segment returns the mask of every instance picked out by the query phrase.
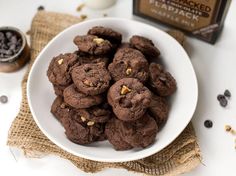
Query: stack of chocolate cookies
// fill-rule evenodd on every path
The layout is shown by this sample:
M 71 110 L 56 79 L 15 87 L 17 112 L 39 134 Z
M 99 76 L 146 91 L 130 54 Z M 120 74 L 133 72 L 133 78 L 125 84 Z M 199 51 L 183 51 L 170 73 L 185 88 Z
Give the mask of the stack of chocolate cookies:
M 154 60 L 159 60 L 160 51 L 154 45 L 152 41 L 144 37 L 135 35 L 131 37 L 129 43 L 122 43 L 122 35 L 118 32 L 112 29 L 100 26 L 96 26 L 89 30 L 87 35 L 79 35 L 74 38 L 74 43 L 79 49 L 73 53 L 61 54 L 53 58 L 48 68 L 47 75 L 54 88 L 55 93 L 57 97 L 52 104 L 51 111 L 55 117 L 59 120 L 65 129 L 65 133 L 68 139 L 75 143 L 82 144 L 86 144 L 107 139 L 113 145 L 116 150 L 127 150 L 133 148 L 144 148 L 150 145 L 155 141 L 156 135 L 166 121 L 168 116 L 169 108 L 166 98 L 175 92 L 176 88 L 176 82 L 170 73 L 166 71 L 162 65 L 152 62 Z

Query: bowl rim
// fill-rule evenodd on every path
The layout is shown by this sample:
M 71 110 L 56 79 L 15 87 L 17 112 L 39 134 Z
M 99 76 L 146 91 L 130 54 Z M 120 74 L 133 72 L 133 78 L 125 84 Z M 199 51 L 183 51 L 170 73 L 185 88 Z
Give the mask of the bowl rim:
M 87 20 L 79 23 L 77 23 L 65 29 L 61 32 L 56 35 L 52 40 L 48 42 L 48 44 L 44 47 L 36 58 L 33 64 L 29 73 L 27 84 L 27 88 L 26 91 L 28 103 L 34 120 L 41 131 L 55 144 L 64 150 L 76 156 L 95 161 L 102 162 L 113 162 L 115 163 L 120 162 L 124 162 L 133 161 L 145 158 L 154 154 L 162 150 L 173 142 L 184 130 L 187 126 L 191 120 L 196 109 L 198 100 L 198 83 L 196 74 L 192 64 L 188 55 L 181 45 L 171 36 L 160 29 L 148 24 L 131 19 L 120 18 L 114 17 L 107 17 L 105 18 L 99 18 Z M 185 123 L 183 129 L 178 132 L 173 139 L 169 140 L 169 143 L 166 145 L 161 147 L 158 151 L 148 150 L 144 153 L 146 154 L 141 156 L 136 157 L 124 158 L 99 158 L 91 156 L 84 155 L 82 152 L 80 153 L 75 152 L 69 148 L 65 147 L 53 137 L 49 135 L 48 134 L 41 125 L 38 120 L 38 119 L 35 114 L 33 109 L 31 100 L 29 94 L 30 96 L 30 84 L 32 77 L 32 73 L 37 64 L 40 60 L 41 59 L 39 59 L 44 52 L 48 47 L 52 43 L 60 36 L 62 35 L 72 28 L 83 23 L 89 23 L 94 22 L 98 23 L 100 21 L 107 21 L 105 20 L 109 21 L 109 20 L 113 21 L 126 22 L 134 22 L 159 31 L 171 38 L 171 40 L 181 47 L 184 52 L 184 53 L 188 59 L 189 65 L 191 68 L 193 74 L 194 84 L 196 87 L 194 94 L 196 98 L 194 102 L 193 109 L 191 116 Z

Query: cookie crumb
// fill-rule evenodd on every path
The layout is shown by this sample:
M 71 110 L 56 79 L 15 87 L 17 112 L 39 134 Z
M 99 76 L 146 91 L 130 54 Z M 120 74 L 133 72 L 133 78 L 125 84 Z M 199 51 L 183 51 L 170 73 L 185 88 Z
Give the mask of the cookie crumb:
M 109 15 L 105 13 L 104 12 L 103 17 L 107 17 Z
M 121 89 L 121 90 L 120 94 L 123 95 L 124 95 L 131 92 L 131 88 L 130 90 L 127 86 L 123 85 Z
M 232 126 L 226 125 L 225 126 L 225 131 L 230 132 L 232 128 L 230 127 Z
M 87 15 L 81 14 L 80 17 L 83 21 L 84 20 L 87 18 Z
M 79 5 L 76 9 L 77 12 L 79 12 L 85 7 L 85 3 L 83 3 Z
M 95 122 L 91 121 L 90 121 L 86 124 L 89 126 L 93 126 Z
M 126 75 L 130 75 L 132 73 L 132 69 L 131 68 L 127 68 L 126 73 Z
M 58 64 L 61 65 L 63 63 L 63 59 L 59 59 L 61 60 L 58 60 Z

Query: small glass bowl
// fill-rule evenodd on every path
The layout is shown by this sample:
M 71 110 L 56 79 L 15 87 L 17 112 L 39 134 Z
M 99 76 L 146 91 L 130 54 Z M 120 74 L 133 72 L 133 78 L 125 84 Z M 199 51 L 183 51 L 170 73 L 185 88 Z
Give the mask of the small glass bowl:
M 0 72 L 13 72 L 20 69 L 21 68 L 29 61 L 30 55 L 30 49 L 27 43 L 26 37 L 25 36 L 23 32 L 22 32 L 18 29 L 14 27 L 11 27 L 8 26 L 4 27 L 0 27 L 0 32 L 6 32 L 8 31 L 13 33 L 17 35 L 18 37 L 22 39 L 22 45 L 19 51 L 12 56 L 11 56 L 7 58 L 0 58 Z

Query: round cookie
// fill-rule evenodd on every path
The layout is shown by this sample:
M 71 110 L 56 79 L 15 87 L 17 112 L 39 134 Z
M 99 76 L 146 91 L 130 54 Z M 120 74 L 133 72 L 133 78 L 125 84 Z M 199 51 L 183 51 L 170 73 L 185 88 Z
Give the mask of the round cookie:
M 120 124 L 120 130 L 122 138 L 129 144 L 133 147 L 140 147 L 144 148 L 150 145 L 155 142 L 156 135 L 158 131 L 158 127 L 154 119 L 151 117 L 146 113 L 143 117 L 135 121 L 131 122 L 124 122 Z
M 133 121 L 138 119 L 142 117 L 151 103 L 151 93 L 139 80 L 132 78 L 123 78 L 111 86 L 108 92 L 107 99 L 108 97 L 108 103 L 112 106 L 113 110 L 113 111 L 118 118 L 124 121 Z
M 87 95 L 97 95 L 102 93 L 106 91 L 108 88 L 111 78 L 109 73 L 106 69 L 103 63 L 98 63 L 100 64 L 86 64 L 73 68 L 72 73 L 72 77 L 73 81 L 76 86 L 78 90 Z
M 82 119 L 82 121 L 86 122 L 90 121 L 96 123 L 105 123 L 110 119 L 111 113 L 110 108 L 109 110 L 109 105 L 106 103 L 104 103 L 97 106 L 95 106 L 85 109 L 78 109 L 78 113 L 79 113 Z
M 70 113 L 71 108 L 64 102 L 62 97 L 58 96 L 54 101 L 51 107 L 51 112 L 61 123 L 61 119 L 65 117 L 68 117 Z
M 141 36 L 135 35 L 130 38 L 130 42 L 132 46 L 142 52 L 144 55 L 152 58 L 153 57 L 155 58 L 159 56 L 160 55 L 160 51 L 155 47 L 153 42 L 149 39 Z
M 53 58 L 52 61 L 51 61 L 47 71 L 47 74 L 49 81 L 55 85 L 65 86 L 70 84 L 72 80 L 70 75 L 71 67 L 78 62 L 77 57 L 77 55 L 73 53 L 68 53 L 64 54 L 61 54 Z
M 151 63 L 149 67 L 150 78 L 149 83 L 154 92 L 161 96 L 168 96 L 172 94 L 176 91 L 177 87 L 176 82 L 172 75 L 168 72 L 165 71 L 163 67 L 159 64 L 153 63 Z
M 100 55 L 107 54 L 112 51 L 112 47 L 111 43 L 107 40 L 101 39 L 103 38 L 98 38 L 97 36 L 91 35 L 85 35 L 81 36 L 76 36 L 74 39 L 74 43 L 76 44 L 80 51 L 93 55 Z
M 103 97 L 101 95 L 89 96 L 91 95 L 86 95 L 83 93 L 78 91 L 75 85 L 73 84 L 72 84 L 65 89 L 63 93 L 64 99 L 65 102 L 71 106 L 77 109 L 86 108 L 96 105 L 100 104 L 103 100 Z
M 152 100 L 149 108 L 148 109 L 148 114 L 154 118 L 155 119 L 159 129 L 160 131 L 160 128 L 164 125 L 167 120 L 169 111 L 169 106 L 167 100 L 163 97 L 158 96 L 153 94 L 152 96 Z
M 117 81 L 123 78 L 136 78 L 140 80 L 141 82 L 145 82 L 148 78 L 149 73 L 148 70 L 148 63 L 142 53 L 137 50 L 130 48 L 121 48 L 123 49 L 119 49 L 115 55 L 112 63 L 110 65 L 109 63 L 108 69 L 111 74 L 112 78 L 116 81 Z
M 92 28 L 88 31 L 89 36 L 90 35 L 94 35 L 99 37 L 105 39 L 109 40 L 111 43 L 119 43 L 117 44 L 121 43 L 122 37 L 121 33 L 118 32 L 113 30 L 113 29 L 105 27 L 100 26 L 96 26 Z
M 104 129 L 104 125 L 97 124 L 87 125 L 79 122 L 71 116 L 70 117 L 62 119 L 62 124 L 65 129 L 65 133 L 68 139 L 75 143 L 82 144 L 88 144 L 94 142 L 94 141 L 103 140 L 105 139 Z
M 125 142 L 121 136 L 120 130 L 120 125 L 122 122 L 122 121 L 114 117 L 112 117 L 112 119 L 108 121 L 105 127 L 105 133 L 109 142 L 112 144 L 116 151 L 117 150 L 127 150 L 132 148 L 132 146 L 126 142 Z

